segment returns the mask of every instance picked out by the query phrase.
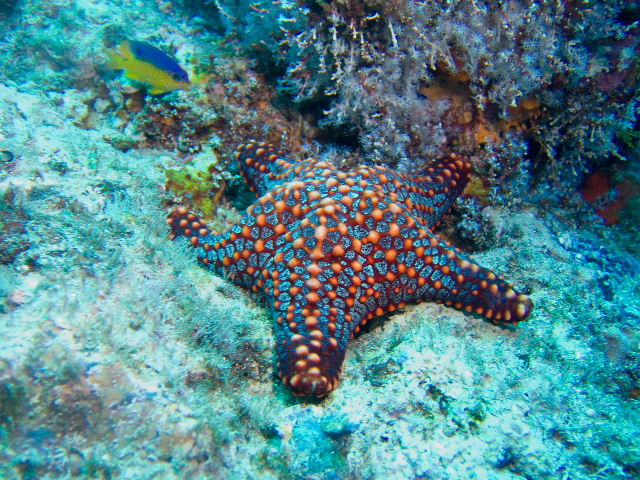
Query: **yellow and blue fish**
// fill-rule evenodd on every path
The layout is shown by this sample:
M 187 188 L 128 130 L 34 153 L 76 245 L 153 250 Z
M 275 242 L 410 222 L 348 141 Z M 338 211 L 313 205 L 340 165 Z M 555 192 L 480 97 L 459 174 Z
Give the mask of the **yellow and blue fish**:
M 150 94 L 160 94 L 179 89 L 189 88 L 190 84 L 187 72 L 181 68 L 177 61 L 159 49 L 149 44 L 133 40 L 124 40 L 117 44 L 115 50 L 108 50 L 111 68 L 118 70 L 125 70 L 125 77 L 148 85 Z

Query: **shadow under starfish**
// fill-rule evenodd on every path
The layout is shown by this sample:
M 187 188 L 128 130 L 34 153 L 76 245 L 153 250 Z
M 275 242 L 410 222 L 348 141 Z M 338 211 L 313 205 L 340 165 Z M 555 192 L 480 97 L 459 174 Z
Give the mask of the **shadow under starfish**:
M 450 209 L 470 179 L 471 165 L 465 158 L 453 154 L 432 163 L 412 177 L 381 167 L 361 167 L 344 173 L 330 163 L 313 160 L 294 161 L 269 143 L 251 143 L 238 146 L 236 155 L 244 178 L 259 197 L 238 223 L 222 234 L 214 235 L 196 215 L 181 207 L 174 208 L 166 220 L 172 231 L 171 238 L 187 237 L 200 261 L 240 286 L 263 294 L 276 319 L 277 354 L 280 376 L 296 395 L 324 396 L 337 387 L 348 342 L 369 319 L 403 307 L 408 302 L 431 300 L 481 315 L 490 320 L 503 323 L 517 323 L 529 315 L 533 306 L 532 301 L 492 272 L 481 267 L 448 243 L 439 239 L 432 230 Z

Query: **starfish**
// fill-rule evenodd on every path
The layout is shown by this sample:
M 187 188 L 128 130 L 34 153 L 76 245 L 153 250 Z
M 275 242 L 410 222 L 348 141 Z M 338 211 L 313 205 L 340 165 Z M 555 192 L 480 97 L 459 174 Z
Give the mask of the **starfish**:
M 467 159 L 453 153 L 432 163 L 412 177 L 381 167 L 361 167 L 344 173 L 330 163 L 309 159 L 296 162 L 270 144 L 254 142 L 238 146 L 236 154 L 243 176 L 258 197 L 239 222 L 224 233 L 216 235 L 194 214 L 181 207 L 174 208 L 166 219 L 172 230 L 171 239 L 186 237 L 201 262 L 241 286 L 263 294 L 274 315 L 279 375 L 295 395 L 323 397 L 337 387 L 348 342 L 367 321 L 417 301 L 435 301 L 503 323 L 517 323 L 528 316 L 533 306 L 532 301 L 494 273 L 482 267 L 432 232 L 469 181 L 471 166 Z

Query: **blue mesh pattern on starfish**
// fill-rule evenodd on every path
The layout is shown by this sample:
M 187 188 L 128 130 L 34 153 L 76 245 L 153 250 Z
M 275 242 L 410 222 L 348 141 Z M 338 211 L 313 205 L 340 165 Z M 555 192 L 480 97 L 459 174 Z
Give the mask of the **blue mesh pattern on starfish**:
M 199 260 L 243 287 L 262 292 L 274 314 L 280 378 L 298 395 L 324 396 L 337 387 L 348 342 L 366 321 L 416 301 L 436 301 L 504 323 L 516 323 L 528 317 L 533 305 L 528 296 L 516 292 L 514 288 L 492 272 L 481 267 L 448 243 L 439 239 L 431 230 L 450 209 L 470 179 L 471 165 L 465 158 L 453 154 L 433 162 L 413 178 L 382 167 L 362 167 L 344 173 L 330 163 L 313 160 L 294 161 L 270 144 L 252 143 L 238 146 L 237 155 L 243 176 L 259 197 L 238 223 L 221 235 L 212 234 L 197 216 L 178 206 L 170 213 L 167 221 L 172 230 L 171 238 L 188 237 Z

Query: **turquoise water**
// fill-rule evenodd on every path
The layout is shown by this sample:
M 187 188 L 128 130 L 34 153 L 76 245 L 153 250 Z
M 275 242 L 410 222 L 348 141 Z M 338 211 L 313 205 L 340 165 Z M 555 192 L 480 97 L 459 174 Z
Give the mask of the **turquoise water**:
M 535 479 L 631 479 L 640 476 L 639 411 L 640 306 L 638 205 L 640 153 L 638 127 L 638 48 L 640 11 L 633 3 L 608 1 L 582 6 L 521 1 L 498 6 L 477 2 L 207 2 L 27 0 L 0 4 L 0 478 L 68 478 Z M 200 266 L 185 244 L 170 241 L 165 218 L 171 206 L 182 205 L 201 214 L 215 232 L 235 224 L 255 198 L 240 177 L 234 150 L 252 139 L 269 141 L 297 160 L 312 156 L 345 169 L 379 164 L 412 176 L 431 160 L 452 153 L 469 158 L 474 178 L 435 232 L 531 297 L 535 307 L 525 322 L 505 327 L 463 310 L 431 302 L 412 303 L 372 320 L 350 341 L 338 386 L 326 398 L 296 397 L 278 376 L 275 321 L 265 299 Z M 127 39 L 143 42 L 167 55 L 175 65 L 148 55 L 123 71 L 110 68 L 108 52 Z M 186 71 L 190 85 L 175 85 L 162 74 Z

